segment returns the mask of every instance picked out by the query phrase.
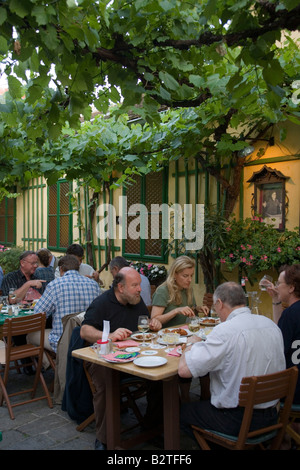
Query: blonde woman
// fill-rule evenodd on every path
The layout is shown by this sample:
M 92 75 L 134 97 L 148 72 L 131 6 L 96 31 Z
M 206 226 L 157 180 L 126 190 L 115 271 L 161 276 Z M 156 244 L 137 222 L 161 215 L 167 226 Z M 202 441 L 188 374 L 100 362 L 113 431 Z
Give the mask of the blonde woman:
M 192 308 L 195 303 L 193 291 L 191 284 L 195 269 L 195 260 L 187 256 L 179 256 L 170 267 L 167 279 L 162 285 L 158 287 L 154 294 L 152 301 L 152 305 L 151 318 L 156 318 L 162 323 L 163 327 L 170 327 L 186 323 L 186 317 L 196 316 Z M 200 308 L 205 314 L 209 314 L 209 309 L 205 306 Z

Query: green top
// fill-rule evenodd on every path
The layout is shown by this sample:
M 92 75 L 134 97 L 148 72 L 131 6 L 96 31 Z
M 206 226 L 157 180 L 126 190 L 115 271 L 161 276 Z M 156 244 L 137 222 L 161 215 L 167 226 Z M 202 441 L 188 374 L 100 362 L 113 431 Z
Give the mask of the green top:
M 152 302 L 152 306 L 166 307 L 163 314 L 165 314 L 176 308 L 189 306 L 192 307 L 192 305 L 188 305 L 187 298 L 187 294 L 186 289 L 181 290 L 182 300 L 181 304 L 177 305 L 168 303 L 169 299 L 169 293 L 167 285 L 160 285 L 156 290 L 153 296 Z M 182 324 L 185 324 L 187 320 L 186 316 L 182 314 L 178 314 L 166 323 L 163 324 L 164 329 L 165 328 Z M 195 300 L 193 295 L 193 305 L 195 305 Z

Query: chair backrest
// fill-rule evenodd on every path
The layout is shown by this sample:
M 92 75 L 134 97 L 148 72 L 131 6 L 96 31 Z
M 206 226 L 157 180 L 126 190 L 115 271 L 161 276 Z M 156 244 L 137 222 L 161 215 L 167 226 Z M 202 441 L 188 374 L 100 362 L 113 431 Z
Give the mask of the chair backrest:
M 46 321 L 46 314 L 44 313 L 31 314 L 33 315 L 8 318 L 5 321 L 2 327 L 0 327 L 0 338 L 4 337 L 9 338 L 16 336 L 27 334 L 37 331 L 41 331 L 41 336 L 44 332 Z
M 275 373 L 261 376 L 245 377 L 241 381 L 239 397 L 239 406 L 245 407 L 244 417 L 239 436 L 239 440 L 244 440 L 248 437 L 254 437 L 272 430 L 281 429 L 278 433 L 276 438 L 276 442 L 281 441 L 288 419 L 290 410 L 293 400 L 298 374 L 298 369 L 295 365 L 294 367 Z M 275 400 L 279 401 L 284 398 L 284 406 L 278 423 L 272 426 L 248 433 L 251 422 L 254 406 L 259 404 L 271 402 Z
M 291 367 L 293 368 L 286 369 L 276 373 L 259 376 L 248 377 L 244 377 L 241 382 L 239 396 L 239 406 L 245 407 L 250 404 L 249 400 L 251 400 L 253 406 L 287 397 L 290 393 L 291 381 L 296 384 L 298 371 L 297 367 Z

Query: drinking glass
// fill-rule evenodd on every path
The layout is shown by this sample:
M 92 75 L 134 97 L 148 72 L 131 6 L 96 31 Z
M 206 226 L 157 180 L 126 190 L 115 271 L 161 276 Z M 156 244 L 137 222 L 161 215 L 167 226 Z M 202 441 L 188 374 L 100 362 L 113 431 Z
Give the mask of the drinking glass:
M 9 300 L 10 301 L 14 301 L 16 299 L 15 288 L 10 288 L 9 291 L 9 296 L 8 294 Z
M 188 325 L 189 331 L 191 331 L 193 333 L 197 333 L 200 329 L 200 318 L 196 317 L 191 317 L 190 319 L 189 317 Z
M 170 347 L 165 350 L 165 352 L 169 353 L 170 352 L 173 350 L 178 341 L 180 337 L 181 336 L 177 333 L 166 333 L 163 337 L 163 339 Z
M 262 291 L 266 291 L 267 289 L 267 287 L 271 287 L 273 278 L 272 277 L 268 275 L 264 275 L 260 281 L 259 282 L 259 286 Z
M 151 344 L 150 347 L 152 349 L 161 349 L 163 346 L 159 344 L 154 342 L 154 337 L 155 339 L 154 335 L 151 340 Z
M 143 315 L 138 317 L 138 330 L 142 332 L 143 334 L 143 341 L 141 345 L 142 347 L 146 347 L 147 345 L 147 343 L 145 341 L 145 334 L 149 329 L 149 317 L 145 315 Z

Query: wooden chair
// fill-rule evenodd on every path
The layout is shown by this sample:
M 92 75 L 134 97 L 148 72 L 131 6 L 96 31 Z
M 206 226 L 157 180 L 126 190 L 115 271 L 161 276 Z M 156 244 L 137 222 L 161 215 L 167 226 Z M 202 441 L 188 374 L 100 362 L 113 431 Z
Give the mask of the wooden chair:
M 300 443 L 300 434 L 294 429 L 293 424 L 297 419 L 298 424 L 300 421 L 300 405 L 298 404 L 293 404 L 290 411 L 288 425 L 287 423 L 286 431 L 295 442 L 299 449 Z
M 46 399 L 50 408 L 54 407 L 52 402 L 48 389 L 41 371 L 44 348 L 44 334 L 46 319 L 46 315 L 43 313 L 28 316 L 8 318 L 0 328 L 0 338 L 4 340 L 5 346 L 5 354 L 2 354 L 1 363 L 4 367 L 3 378 L 0 376 L 0 391 L 2 392 L 0 398 L 0 406 L 2 406 L 4 400 L 7 405 L 11 419 L 14 419 L 12 408 L 18 406 L 38 400 Z M 9 394 L 7 391 L 7 386 L 10 368 L 10 363 L 26 358 L 31 358 L 36 371 L 34 379 L 33 388 Z M 19 346 L 15 346 L 12 338 L 21 335 L 25 335 L 37 331 L 41 331 L 41 339 L 39 347 L 31 344 L 26 344 Z M 30 399 L 15 403 L 10 403 L 10 397 L 23 394 L 26 393 L 31 393 Z M 39 380 L 46 394 L 40 397 L 35 397 L 37 388 Z
M 44 352 L 49 362 L 50 366 L 54 372 L 55 375 L 56 367 L 56 353 L 47 349 L 44 349 Z M 55 381 L 54 377 L 49 387 L 49 390 L 52 394 L 54 391 L 54 379 Z
M 244 408 L 244 413 L 243 418 L 238 436 L 232 436 L 210 430 L 200 428 L 196 426 L 192 425 L 193 432 L 198 443 L 203 450 L 210 450 L 207 440 L 232 450 L 243 450 L 259 446 L 264 449 L 263 444 L 271 440 L 270 450 L 279 450 L 287 426 L 298 375 L 298 371 L 297 367 L 293 367 L 277 373 L 243 378 L 240 386 L 239 399 L 239 406 Z M 249 431 L 253 413 L 254 406 L 260 404 L 282 399 L 285 399 L 282 411 L 276 424 L 253 431 Z

